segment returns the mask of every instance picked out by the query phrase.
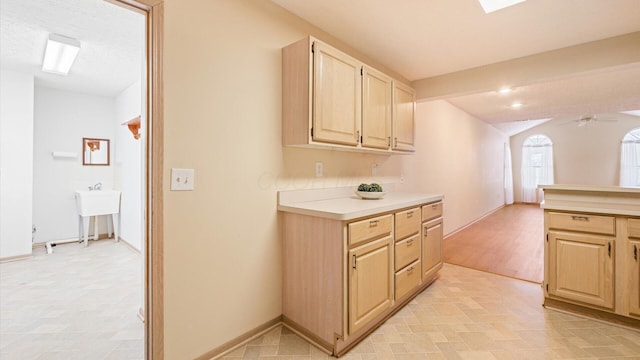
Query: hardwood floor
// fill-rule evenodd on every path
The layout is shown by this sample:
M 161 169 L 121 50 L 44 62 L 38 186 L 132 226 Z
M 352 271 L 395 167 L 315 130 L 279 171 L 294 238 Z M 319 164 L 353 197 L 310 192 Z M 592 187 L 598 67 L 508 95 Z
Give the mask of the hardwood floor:
M 497 274 L 533 282 L 541 283 L 543 279 L 543 260 L 544 256 L 543 227 L 543 211 L 538 205 L 520 204 L 512 204 L 504 207 L 466 228 L 444 239 L 443 249 L 445 262 Z

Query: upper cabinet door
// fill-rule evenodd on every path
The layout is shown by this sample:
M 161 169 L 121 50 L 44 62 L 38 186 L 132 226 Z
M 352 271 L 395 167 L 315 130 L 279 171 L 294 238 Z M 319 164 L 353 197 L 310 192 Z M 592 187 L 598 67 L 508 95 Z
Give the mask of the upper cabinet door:
M 415 104 L 415 94 L 413 89 L 401 83 L 394 81 L 393 93 L 393 135 L 392 150 L 414 151 L 414 126 Z
M 391 145 L 391 127 L 392 105 L 392 79 L 384 74 L 371 68 L 364 66 L 362 79 L 363 83 L 362 88 L 362 146 L 372 148 L 389 149 Z
M 313 94 L 314 99 L 313 106 L 313 140 L 316 141 L 350 145 L 358 145 L 360 135 L 361 103 L 361 63 L 345 54 L 325 44 L 316 41 L 314 45 Z

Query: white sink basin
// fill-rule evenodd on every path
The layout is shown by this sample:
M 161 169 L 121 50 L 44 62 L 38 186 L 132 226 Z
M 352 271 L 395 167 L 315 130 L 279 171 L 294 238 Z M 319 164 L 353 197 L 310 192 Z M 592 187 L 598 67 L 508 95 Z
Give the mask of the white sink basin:
M 94 190 L 90 191 L 86 190 L 78 190 L 75 194 L 78 214 L 81 216 L 92 216 L 119 213 L 120 205 L 120 198 L 121 192 L 116 190 Z

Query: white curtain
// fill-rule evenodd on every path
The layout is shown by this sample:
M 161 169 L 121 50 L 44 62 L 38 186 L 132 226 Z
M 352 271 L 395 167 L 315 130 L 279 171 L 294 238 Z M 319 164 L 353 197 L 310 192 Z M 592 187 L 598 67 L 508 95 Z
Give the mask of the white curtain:
M 640 163 L 640 160 L 638 156 L 638 147 L 640 147 L 640 143 L 633 141 L 623 141 L 621 148 L 620 180 L 620 187 L 636 187 L 640 186 L 639 172 L 638 167 Z
M 527 139 L 523 145 L 523 152 L 521 172 L 522 182 L 522 201 L 529 203 L 536 203 L 542 200 L 542 191 L 536 188 L 540 185 L 554 184 L 553 158 L 552 144 L 549 138 L 543 135 L 534 135 Z
M 505 204 L 509 205 L 513 204 L 514 200 L 513 187 L 513 178 L 512 163 L 510 146 L 509 142 L 505 143 L 504 174 L 504 182 L 505 200 Z

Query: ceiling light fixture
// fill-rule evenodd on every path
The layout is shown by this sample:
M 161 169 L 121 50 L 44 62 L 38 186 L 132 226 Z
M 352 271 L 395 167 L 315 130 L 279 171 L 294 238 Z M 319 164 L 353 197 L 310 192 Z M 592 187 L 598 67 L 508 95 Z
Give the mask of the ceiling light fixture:
M 519 108 L 523 106 L 523 104 L 519 102 L 514 102 L 516 103 L 512 103 L 510 106 L 510 107 L 516 109 L 514 108 Z
M 42 71 L 66 76 L 70 70 L 80 49 L 80 42 L 75 39 L 55 34 L 50 34 L 47 43 L 43 62 Z
M 512 6 L 525 1 L 526 0 L 478 0 L 480 3 L 483 9 L 486 14 L 511 6 Z

